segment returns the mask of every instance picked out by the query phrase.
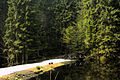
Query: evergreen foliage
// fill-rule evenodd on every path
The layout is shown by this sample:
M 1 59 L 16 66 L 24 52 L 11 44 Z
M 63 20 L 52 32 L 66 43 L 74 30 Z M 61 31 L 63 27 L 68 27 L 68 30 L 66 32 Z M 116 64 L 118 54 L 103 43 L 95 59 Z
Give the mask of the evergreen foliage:
M 36 58 L 49 57 L 54 55 L 55 56 L 62 55 L 60 54 L 77 53 L 83 54 L 86 56 L 93 56 L 99 60 L 102 61 L 101 59 L 105 58 L 105 60 L 110 59 L 114 59 L 119 57 L 120 47 L 119 48 L 120 40 L 120 0 L 115 0 L 117 1 L 111 0 L 58 0 L 4 0 L 0 0 L 0 53 L 4 53 L 4 57 L 7 57 L 7 60 L 9 64 L 9 66 L 21 63 L 27 63 L 29 59 Z
M 64 49 L 66 48 L 67 49 L 67 45 L 66 46 L 64 45 L 65 43 L 62 36 L 63 36 L 65 31 L 67 30 L 64 30 L 70 26 L 74 25 L 75 21 L 76 23 L 76 18 L 78 13 L 79 7 L 77 6 L 78 4 L 77 5 L 77 0 L 62 0 L 60 1 L 55 1 L 57 2 L 53 3 L 57 5 L 53 6 L 53 9 L 52 7 L 54 14 L 53 12 L 54 16 L 54 19 L 55 17 L 54 21 L 51 22 L 54 22 L 54 25 L 56 28 L 57 33 L 56 31 L 57 35 L 55 36 L 58 38 L 56 39 L 60 41 L 57 43 L 61 44 L 58 46 L 60 46 L 62 51 L 65 51 L 63 52 L 61 53 L 66 53 L 66 50 L 68 53 L 69 51 Z M 72 28 L 71 26 L 70 29 Z M 65 34 L 68 35 L 70 34 Z
M 102 54 L 107 57 L 111 58 L 112 57 L 118 56 L 119 54 L 118 55 L 118 50 L 120 49 L 118 45 L 120 40 L 120 35 L 119 31 L 120 29 L 118 25 L 119 25 L 119 20 L 118 13 L 120 13 L 120 11 L 110 4 L 111 2 L 111 0 L 108 2 L 103 1 L 99 2 L 98 7 L 99 5 L 98 9 L 99 7 L 98 11 L 99 9 L 99 14 L 98 19 L 100 19 L 96 21 L 98 21 L 97 23 L 98 27 L 97 25 L 97 31 L 96 36 L 97 34 L 96 39 L 96 43 L 98 44 L 97 47 L 96 51 L 98 51 L 98 53 Z
M 0 0 L 0 53 L 4 53 L 3 52 L 4 45 L 2 37 L 4 36 L 5 27 L 4 27 L 6 16 L 7 18 L 7 0 Z
M 76 25 L 77 27 L 77 29 L 72 27 L 68 27 L 66 30 L 66 34 L 64 35 L 65 37 L 64 41 L 70 46 L 72 46 L 71 42 L 70 41 L 72 40 L 79 39 L 80 42 L 81 40 L 82 46 L 80 46 L 85 53 L 86 51 L 84 50 L 90 51 L 87 53 L 91 53 L 91 55 L 98 56 L 105 56 L 109 58 L 111 58 L 119 55 L 118 53 L 120 49 L 118 45 L 120 40 L 120 33 L 119 31 L 120 29 L 118 25 L 119 25 L 119 9 L 116 9 L 116 7 L 111 5 L 112 1 L 111 0 L 107 2 L 106 1 L 92 0 L 82 0 L 82 1 L 80 4 L 81 11 L 80 9 L 78 20 Z M 77 33 L 76 34 L 80 34 L 76 36 L 73 37 L 76 39 L 72 39 L 73 35 L 75 35 L 75 32 L 74 30 L 76 30 Z M 76 44 L 78 43 L 76 42 L 75 42 Z M 72 43 L 74 43 L 73 41 Z
M 19 59 L 23 61 L 22 62 L 23 64 L 25 60 L 27 63 L 27 58 L 29 54 L 32 49 L 31 48 L 33 40 L 33 36 L 32 38 L 34 31 L 33 32 L 35 25 L 33 18 L 34 17 L 33 15 L 34 11 L 33 13 L 30 3 L 31 5 L 31 0 L 23 0 L 25 1 L 17 0 L 9 0 L 8 2 L 9 6 L 8 11 L 8 17 L 6 21 L 6 27 L 7 29 L 5 33 L 4 40 L 6 49 L 4 49 L 4 52 L 7 53 L 8 57 L 8 63 L 11 65 L 13 65 L 13 61 L 14 62 L 18 63 L 18 56 L 20 57 L 22 54 L 22 59 Z

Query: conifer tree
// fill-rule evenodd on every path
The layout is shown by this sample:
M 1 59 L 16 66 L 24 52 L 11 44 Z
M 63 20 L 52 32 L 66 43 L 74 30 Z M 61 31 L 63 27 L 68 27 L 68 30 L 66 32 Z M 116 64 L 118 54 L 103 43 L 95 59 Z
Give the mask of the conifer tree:
M 109 58 L 117 57 L 119 55 L 118 50 L 120 49 L 118 45 L 120 40 L 120 36 L 119 29 L 120 31 L 119 24 L 119 18 L 118 14 L 120 13 L 118 8 L 117 10 L 114 5 L 113 7 L 110 3 L 113 1 L 111 0 L 110 1 L 106 2 L 108 1 L 99 1 L 98 5 L 97 6 L 99 9 L 98 13 L 99 13 L 98 19 L 99 18 L 97 23 L 98 27 L 97 25 L 98 30 L 96 34 L 97 35 L 96 37 L 96 41 L 98 45 L 97 46 L 98 53 L 99 53 Z
M 18 63 L 18 55 L 19 57 L 20 62 L 19 60 L 20 63 L 21 61 L 21 59 L 23 64 L 25 60 L 27 63 L 28 56 L 31 50 L 32 50 L 30 46 L 32 45 L 33 39 L 34 27 L 35 25 L 33 19 L 34 19 L 33 14 L 33 12 L 31 6 L 31 0 L 8 0 L 9 7 L 8 12 L 8 17 L 6 21 L 6 28 L 7 28 L 4 38 L 5 45 L 6 49 L 4 51 L 8 56 L 8 63 L 10 63 L 10 65 L 13 65 L 13 61 L 14 62 Z M 22 59 L 21 58 L 22 56 Z
M 88 52 L 94 54 L 95 52 L 95 55 L 102 55 L 107 57 L 108 55 L 109 59 L 111 57 L 115 57 L 113 56 L 117 55 L 112 53 L 117 53 L 119 46 L 118 48 L 119 38 L 119 31 L 118 31 L 120 28 L 118 27 L 119 23 L 119 19 L 118 14 L 119 14 L 119 10 L 115 8 L 115 7 L 108 3 L 111 3 L 111 0 L 107 2 L 108 1 L 103 1 L 95 0 L 97 1 L 91 0 L 83 0 L 81 6 L 82 4 L 81 8 L 80 15 L 81 18 L 79 20 L 81 21 L 77 24 L 80 24 L 81 28 L 80 28 L 81 30 L 84 29 L 83 32 L 84 36 L 85 36 L 83 40 L 85 44 L 85 48 L 88 48 L 90 52 Z
M 76 22 L 74 26 L 72 26 L 72 29 L 70 28 L 71 26 L 66 29 L 63 40 L 65 41 L 69 41 L 69 43 L 66 44 L 70 46 L 74 45 L 74 47 L 72 48 L 75 52 L 76 50 L 78 54 L 80 51 L 84 51 L 85 53 L 84 49 L 85 50 L 89 49 L 91 44 L 90 44 L 91 42 L 90 41 L 92 37 L 91 29 L 93 22 L 92 23 L 93 19 L 92 21 L 92 16 L 90 16 L 91 12 L 92 12 L 91 10 L 91 6 L 88 6 L 88 1 L 86 0 L 81 0 L 83 1 L 78 3 L 79 5 L 80 10 L 77 12 L 79 12 L 79 16 L 78 14 L 77 17 Z M 70 44 L 70 41 L 75 41 L 71 43 Z M 91 25 L 88 24 L 90 23 Z M 75 36 L 72 36 L 73 35 Z
M 5 20 L 7 16 L 7 0 L 0 0 L 0 53 L 2 53 L 4 45 L 2 37 L 3 37 L 5 30 Z
M 56 29 L 56 33 L 55 31 L 56 35 L 56 39 L 60 41 L 56 42 L 60 44 L 58 45 L 61 47 L 63 47 L 60 49 L 65 50 L 63 49 L 62 48 L 65 48 L 65 45 L 62 45 L 65 43 L 62 37 L 64 34 L 65 36 L 64 31 L 68 30 L 69 32 L 69 30 L 65 28 L 68 28 L 70 26 L 74 25 L 75 21 L 76 23 L 77 11 L 78 11 L 77 0 L 63 0 L 59 1 L 59 0 L 54 3 L 57 5 L 53 6 L 54 17 L 55 15 L 54 19 L 55 17 L 54 21 L 51 22 L 54 22 L 54 25 Z M 67 33 L 66 35 L 68 35 Z
M 71 46 L 77 42 L 74 42 L 74 40 L 80 39 L 78 40 L 79 46 L 82 42 L 82 45 L 78 48 L 84 51 L 84 52 L 88 51 L 87 53 L 92 54 L 90 55 L 98 56 L 98 55 L 107 57 L 109 58 L 117 56 L 115 55 L 119 55 L 118 53 L 120 48 L 119 47 L 118 45 L 120 40 L 120 36 L 119 29 L 120 31 L 119 24 L 119 8 L 118 10 L 115 6 L 111 6 L 114 5 L 109 3 L 112 3 L 112 0 L 108 1 L 108 2 L 105 0 L 106 1 L 92 0 L 82 0 L 80 3 L 80 9 L 76 25 L 68 28 L 68 29 L 65 30 L 64 38 L 63 38 L 66 43 L 70 46 Z M 74 36 L 72 36 L 76 34 L 78 35 Z M 72 43 L 69 41 L 73 41 Z M 76 31 L 76 32 L 74 31 L 75 29 Z

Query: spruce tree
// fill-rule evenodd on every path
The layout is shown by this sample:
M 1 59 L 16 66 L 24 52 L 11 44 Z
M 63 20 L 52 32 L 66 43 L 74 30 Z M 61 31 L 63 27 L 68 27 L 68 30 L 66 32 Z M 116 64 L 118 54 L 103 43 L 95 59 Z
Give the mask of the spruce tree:
M 119 55 L 118 50 L 120 49 L 118 45 L 120 40 L 120 36 L 119 29 L 120 31 L 119 24 L 119 18 L 118 14 L 120 13 L 119 10 L 120 9 L 117 9 L 109 3 L 111 3 L 111 0 L 110 1 L 106 2 L 108 1 L 99 1 L 98 5 L 97 5 L 99 8 L 99 14 L 98 18 L 99 18 L 97 23 L 98 27 L 97 25 L 98 30 L 96 34 L 97 34 L 96 40 L 98 45 L 97 46 L 98 49 L 95 50 L 98 50 L 98 53 L 103 55 L 104 56 L 108 57 L 109 58 L 117 57 Z
M 78 10 L 79 14 L 77 16 L 76 23 L 75 23 L 73 27 L 72 25 L 72 29 L 71 31 L 69 27 L 68 27 L 65 32 L 67 32 L 63 35 L 66 37 L 62 38 L 67 41 L 71 41 L 69 40 L 75 41 L 70 44 L 68 44 L 69 46 L 72 45 L 70 46 L 74 45 L 74 47 L 72 49 L 78 53 L 82 51 L 84 51 L 84 52 L 88 50 L 89 50 L 90 47 L 92 47 L 92 43 L 91 39 L 92 41 L 92 35 L 93 37 L 92 33 L 92 29 L 94 21 L 92 18 L 93 16 L 89 14 L 92 14 L 92 10 L 90 9 L 94 6 L 90 6 L 91 2 L 90 4 L 90 1 L 85 0 L 81 0 L 83 1 L 78 3 L 79 5 L 80 10 Z M 73 34 L 75 36 L 72 36 Z M 69 39 L 66 38 L 68 37 Z M 73 32 L 74 30 L 74 34 Z M 72 35 L 71 34 L 72 32 Z
M 75 46 L 75 40 L 79 39 L 78 40 L 79 51 L 83 51 L 88 53 L 85 54 L 88 54 L 92 56 L 100 56 L 102 59 L 102 55 L 103 56 L 110 58 L 117 56 L 120 49 L 118 45 L 120 40 L 120 36 L 119 29 L 120 31 L 119 24 L 119 9 L 118 9 L 110 3 L 112 3 L 112 0 L 108 1 L 108 2 L 105 0 L 106 1 L 92 0 L 82 0 L 80 3 L 80 9 L 79 14 L 78 16 L 76 25 L 71 27 L 67 27 L 69 28 L 65 30 L 64 38 L 63 38 L 65 42 L 66 43 L 70 46 L 74 45 Z M 72 43 L 69 41 L 73 41 Z M 82 46 L 81 44 L 82 42 Z M 75 48 L 77 47 L 73 47 Z M 73 36 L 74 35 L 76 36 Z
M 56 39 L 60 41 L 56 42 L 60 44 L 57 44 L 60 46 L 62 51 L 65 50 L 65 47 L 68 48 L 67 46 L 69 45 L 64 46 L 66 45 L 63 44 L 67 44 L 65 40 L 65 35 L 70 35 L 66 33 L 63 32 L 68 31 L 69 31 L 69 29 L 70 29 L 71 32 L 72 25 L 73 26 L 76 21 L 77 13 L 78 9 L 79 9 L 77 5 L 77 0 L 63 0 L 59 1 L 59 0 L 54 4 L 56 4 L 53 8 L 53 10 L 55 18 L 53 22 L 54 22 L 54 25 L 56 29 L 56 33 L 55 31 L 56 35 Z M 68 29 L 69 25 L 71 27 L 69 28 Z M 73 32 L 74 34 L 74 31 Z
M 13 62 L 19 63 L 18 62 L 18 58 L 20 60 L 19 62 L 25 63 L 24 62 L 26 61 L 27 63 L 28 56 L 32 49 L 31 50 L 31 46 L 33 41 L 34 26 L 35 26 L 33 19 L 34 19 L 33 14 L 33 12 L 31 6 L 31 0 L 9 0 L 8 2 L 9 6 L 8 13 L 8 17 L 6 21 L 6 28 L 7 28 L 4 38 L 5 45 L 6 49 L 4 51 L 8 56 L 8 63 L 11 65 L 13 65 Z
M 79 23 L 81 27 L 81 30 L 84 30 L 82 31 L 84 36 L 85 36 L 83 40 L 85 44 L 85 48 L 88 48 L 89 52 L 90 53 L 95 55 L 98 56 L 98 55 L 108 57 L 108 58 L 115 57 L 117 55 L 119 47 L 118 48 L 119 38 L 119 30 L 120 28 L 118 27 L 119 23 L 119 19 L 118 14 L 119 14 L 119 10 L 115 8 L 115 7 L 110 4 L 111 2 L 111 0 L 107 2 L 108 1 L 103 1 L 95 0 L 97 1 L 91 0 L 83 0 L 81 6 L 81 8 L 79 21 L 78 25 Z
M 7 7 L 8 9 L 7 4 L 7 0 L 0 0 L 0 53 L 3 53 L 4 44 L 3 41 L 2 37 L 3 37 L 5 30 L 5 20 L 7 16 Z

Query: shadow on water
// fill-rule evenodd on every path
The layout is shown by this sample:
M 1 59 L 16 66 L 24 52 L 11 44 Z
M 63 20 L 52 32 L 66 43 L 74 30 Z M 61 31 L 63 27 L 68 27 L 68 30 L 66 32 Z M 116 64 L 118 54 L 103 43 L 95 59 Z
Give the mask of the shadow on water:
M 57 68 L 54 70 L 47 72 L 42 75 L 40 75 L 33 80 L 119 80 L 120 80 L 120 64 L 116 63 L 112 64 L 98 64 L 93 62 L 89 63 L 81 62 L 78 61 L 78 62 L 67 65 Z M 51 73 L 51 77 L 50 75 Z M 34 79 L 30 79 L 32 80 Z

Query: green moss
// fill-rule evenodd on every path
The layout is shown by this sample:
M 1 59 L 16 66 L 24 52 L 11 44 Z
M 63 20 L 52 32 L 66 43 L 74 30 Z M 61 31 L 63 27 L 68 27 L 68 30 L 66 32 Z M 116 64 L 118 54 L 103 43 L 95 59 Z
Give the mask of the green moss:
M 42 68 L 40 66 L 36 66 L 36 69 L 39 70 Z

